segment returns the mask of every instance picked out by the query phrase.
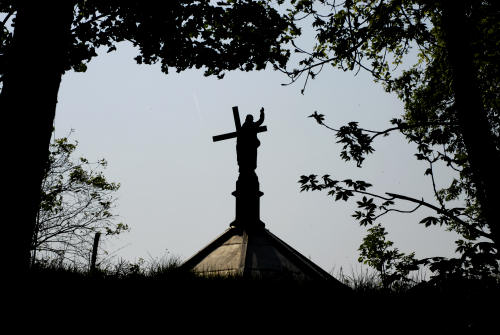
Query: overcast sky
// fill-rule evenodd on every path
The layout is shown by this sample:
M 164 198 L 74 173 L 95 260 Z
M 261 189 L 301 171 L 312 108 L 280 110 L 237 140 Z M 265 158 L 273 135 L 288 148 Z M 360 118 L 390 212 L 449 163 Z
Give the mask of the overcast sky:
M 366 231 L 351 216 L 355 208 L 355 201 L 335 202 L 324 193 L 301 193 L 297 182 L 302 174 L 329 174 L 338 179 L 362 179 L 374 184 L 374 191 L 399 193 L 427 200 L 432 198 L 430 180 L 422 175 L 426 166 L 414 158 L 414 147 L 397 134 L 376 140 L 376 153 L 366 160 L 362 169 L 339 159 L 341 145 L 335 143 L 334 134 L 307 116 L 316 111 L 325 115 L 327 124 L 337 127 L 355 119 L 363 128 L 382 129 L 389 126 L 389 120 L 402 114 L 402 103 L 393 95 L 389 95 L 365 73 L 355 74 L 327 68 L 314 80 L 309 82 L 304 95 L 299 94 L 304 82 L 282 87 L 288 80 L 283 74 L 270 70 L 249 73 L 229 72 L 223 80 L 204 76 L 199 69 L 165 75 L 157 66 L 137 65 L 133 59 L 137 53 L 130 44 L 122 43 L 114 53 L 102 53 L 90 63 L 86 73 L 69 72 L 63 77 L 56 114 L 55 136 L 60 138 L 75 128 L 72 138 L 79 141 L 79 154 L 91 159 L 106 158 L 109 164 L 105 174 L 109 180 L 121 183 L 116 210 L 120 220 L 130 226 L 132 231 L 105 245 L 109 252 L 118 250 L 114 255 L 133 261 L 172 255 L 185 260 L 222 233 L 234 218 L 235 200 L 232 195 L 237 177 L 235 139 L 214 143 L 211 136 L 234 131 L 231 107 L 238 105 L 242 120 L 248 112 L 257 117 L 260 108 L 265 107 L 268 131 L 259 135 L 260 142 L 257 172 L 264 195 L 261 199 L 261 219 L 269 230 L 328 271 L 337 271 L 341 266 L 346 271 L 359 270 L 357 249 Z M 416 215 L 388 215 L 382 220 L 396 246 L 406 252 L 415 251 L 418 257 L 453 255 L 455 235 L 440 228 L 426 228 L 416 223 L 427 213 L 423 211 Z M 447 181 L 450 176 L 440 175 L 438 180 Z

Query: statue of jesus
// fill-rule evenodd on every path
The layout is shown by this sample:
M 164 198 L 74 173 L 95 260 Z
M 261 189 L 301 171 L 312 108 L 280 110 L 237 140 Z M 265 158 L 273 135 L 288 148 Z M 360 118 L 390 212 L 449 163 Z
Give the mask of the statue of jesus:
M 247 115 L 243 124 L 238 132 L 236 148 L 237 152 L 237 159 L 240 173 L 254 173 L 257 166 L 257 149 L 260 145 L 260 142 L 257 137 L 257 129 L 264 121 L 264 108 L 261 108 L 259 120 L 254 123 L 252 115 Z

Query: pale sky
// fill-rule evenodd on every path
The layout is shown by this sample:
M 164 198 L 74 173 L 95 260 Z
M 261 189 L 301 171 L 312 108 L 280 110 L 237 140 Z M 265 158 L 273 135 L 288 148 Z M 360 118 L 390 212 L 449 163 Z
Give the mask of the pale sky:
M 72 138 L 79 141 L 79 154 L 93 160 L 104 158 L 110 163 L 104 173 L 109 180 L 121 183 L 116 210 L 120 221 L 130 226 L 132 231 L 105 245 L 108 251 L 120 249 L 115 255 L 131 261 L 162 257 L 167 253 L 185 260 L 210 242 L 225 230 L 235 216 L 235 200 L 231 193 L 235 188 L 237 173 L 235 139 L 214 143 L 211 136 L 233 131 L 234 125 L 231 108 L 238 105 L 242 120 L 247 113 L 257 116 L 260 108 L 265 107 L 268 132 L 259 134 L 260 142 L 257 172 L 264 195 L 261 199 L 261 219 L 269 230 L 327 271 L 337 271 L 341 266 L 346 272 L 359 271 L 357 250 L 366 231 L 351 216 L 355 208 L 355 201 L 335 202 L 324 193 L 301 193 L 297 182 L 302 174 L 328 174 L 337 179 L 362 179 L 375 185 L 372 191 L 398 193 L 431 201 L 431 181 L 423 175 L 426 165 L 414 158 L 415 149 L 398 134 L 376 140 L 376 152 L 367 158 L 362 169 L 339 159 L 341 146 L 335 143 L 334 134 L 307 117 L 316 110 L 325 115 L 327 124 L 338 127 L 350 121 L 359 121 L 362 128 L 383 129 L 389 126 L 389 120 L 402 114 L 402 104 L 395 95 L 389 95 L 365 73 L 357 74 L 327 68 L 314 80 L 309 82 L 304 95 L 300 94 L 303 82 L 288 86 L 280 86 L 288 80 L 284 75 L 271 69 L 259 72 L 229 72 L 223 80 L 204 76 L 200 69 L 165 75 L 157 66 L 137 65 L 133 59 L 137 53 L 128 43 L 121 43 L 113 54 L 102 53 L 89 63 L 87 73 L 68 73 L 63 76 L 56 113 L 55 136 L 60 138 L 75 128 Z M 389 232 L 388 236 L 400 250 L 407 252 L 415 251 L 417 257 L 453 256 L 455 235 L 438 227 L 427 228 L 416 223 L 430 212 L 421 211 L 416 215 L 391 215 L 381 219 Z M 437 180 L 448 180 L 449 175 L 442 175 Z M 402 204 L 405 209 L 413 208 L 412 204 Z

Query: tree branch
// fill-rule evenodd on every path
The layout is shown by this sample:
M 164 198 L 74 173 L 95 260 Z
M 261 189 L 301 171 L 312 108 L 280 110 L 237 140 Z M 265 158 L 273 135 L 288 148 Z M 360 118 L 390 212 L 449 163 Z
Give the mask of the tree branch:
M 438 213 L 448 217 L 461 225 L 468 230 L 473 231 L 479 235 L 490 239 L 492 238 L 491 234 L 486 233 L 476 228 L 471 226 L 461 219 L 454 215 L 449 213 L 449 211 L 440 208 L 426 202 L 423 199 L 421 200 L 398 194 L 397 194 L 387 192 L 385 193 L 394 199 L 399 199 L 408 201 L 416 203 L 426 207 L 432 209 Z
M 2 29 L 3 29 L 10 18 L 15 12 L 13 9 L 11 12 L 9 12 L 2 22 Z
M 73 32 L 75 31 L 83 25 L 86 25 L 95 22 L 100 19 L 104 17 L 111 15 L 109 13 L 107 14 L 103 14 L 96 16 L 88 21 L 82 22 L 76 26 L 72 29 L 71 28 L 71 32 Z
M 384 210 L 386 211 L 374 217 L 374 221 L 375 220 L 384 215 L 390 212 L 407 213 L 412 213 L 418 210 L 422 205 L 423 204 L 418 204 L 414 209 L 408 210 L 403 210 L 389 208 Z

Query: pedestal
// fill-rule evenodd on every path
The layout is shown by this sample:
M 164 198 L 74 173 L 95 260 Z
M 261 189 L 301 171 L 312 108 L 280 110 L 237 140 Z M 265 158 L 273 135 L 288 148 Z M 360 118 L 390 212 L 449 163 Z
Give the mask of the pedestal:
M 236 183 L 236 191 L 232 192 L 236 199 L 236 214 L 235 221 L 230 225 L 235 227 L 250 228 L 264 228 L 264 223 L 260 221 L 260 198 L 264 193 L 259 190 L 259 184 L 257 175 L 253 171 L 248 173 L 240 173 L 240 174 Z

